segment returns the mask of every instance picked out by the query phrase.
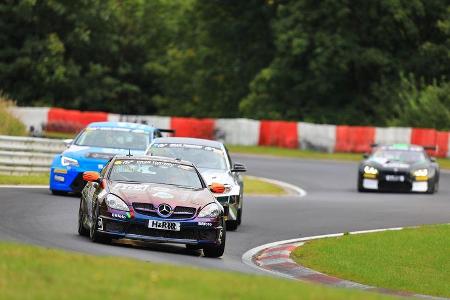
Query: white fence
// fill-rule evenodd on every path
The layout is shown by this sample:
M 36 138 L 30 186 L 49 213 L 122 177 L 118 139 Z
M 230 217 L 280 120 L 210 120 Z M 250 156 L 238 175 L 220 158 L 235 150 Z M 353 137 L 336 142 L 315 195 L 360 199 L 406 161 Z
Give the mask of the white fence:
M 55 155 L 62 152 L 65 148 L 65 144 L 62 140 L 58 140 L 41 138 L 7 136 L 6 136 L 0 136 L 0 174 L 31 174 L 49 172 L 49 168 Z

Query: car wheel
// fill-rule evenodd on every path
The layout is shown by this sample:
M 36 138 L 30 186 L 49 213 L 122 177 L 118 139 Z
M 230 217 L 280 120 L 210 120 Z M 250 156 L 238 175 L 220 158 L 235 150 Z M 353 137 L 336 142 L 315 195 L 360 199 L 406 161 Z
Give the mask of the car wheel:
M 83 222 L 85 217 L 81 207 L 81 202 L 80 200 L 80 205 L 78 219 L 78 231 L 79 235 L 84 236 L 89 236 L 89 231 L 84 227 Z
M 230 221 L 226 221 L 226 229 L 230 231 L 234 231 L 237 230 L 237 229 L 239 225 L 238 220 L 228 220 Z
M 98 232 L 97 228 L 98 218 L 98 208 L 95 208 L 92 215 L 91 226 L 89 232 L 90 239 L 94 242 L 97 243 L 108 243 L 112 240 L 110 239 L 104 235 Z
M 426 193 L 430 194 L 434 194 L 437 190 L 437 186 L 436 188 L 437 183 L 433 181 L 432 183 L 430 182 L 428 189 Z
M 357 188 L 358 192 L 366 192 L 366 188 L 365 190 L 362 184 L 362 179 L 360 176 L 358 179 L 358 183 Z
M 208 246 L 203 247 L 203 253 L 205 257 L 217 258 L 222 256 L 224 253 L 225 246 L 226 240 L 226 233 L 225 222 L 223 223 L 224 227 L 221 233 L 222 233 L 220 240 L 221 241 L 220 245 L 216 245 Z
M 56 190 L 51 189 L 53 190 L 50 190 L 52 194 L 53 195 L 60 196 L 64 196 L 68 195 L 68 192 L 64 191 Z
M 238 209 L 237 224 L 240 225 L 241 225 L 242 221 L 242 208 L 240 208 Z

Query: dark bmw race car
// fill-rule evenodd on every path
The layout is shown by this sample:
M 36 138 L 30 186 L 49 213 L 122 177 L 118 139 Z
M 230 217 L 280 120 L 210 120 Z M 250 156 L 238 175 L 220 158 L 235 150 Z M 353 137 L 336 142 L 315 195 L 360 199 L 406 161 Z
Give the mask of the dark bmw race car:
M 79 212 L 78 231 L 80 235 L 90 236 L 91 240 L 95 242 L 108 242 L 112 239 L 129 239 L 154 242 L 162 242 L 186 244 L 188 248 L 203 249 L 204 256 L 211 257 L 220 257 L 224 253 L 226 232 L 223 207 L 216 200 L 211 192 L 218 193 L 223 192 L 225 188 L 222 184 L 213 184 L 209 190 L 195 166 L 188 162 L 164 157 L 134 156 L 117 156 L 110 160 L 100 174 L 96 172 L 85 172 L 83 177 L 88 183 L 82 192 Z
M 434 158 L 430 157 L 422 146 L 403 144 L 396 144 L 392 145 L 382 146 L 375 145 L 371 154 L 364 156 L 367 158 L 359 165 L 358 182 L 358 191 L 362 192 L 367 191 L 391 191 L 432 193 L 437 192 L 439 184 L 439 167 Z

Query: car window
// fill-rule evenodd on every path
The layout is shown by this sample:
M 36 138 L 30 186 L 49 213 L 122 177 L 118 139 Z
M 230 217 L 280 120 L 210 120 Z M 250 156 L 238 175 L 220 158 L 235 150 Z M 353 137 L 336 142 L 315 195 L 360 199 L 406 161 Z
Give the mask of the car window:
M 143 183 L 153 183 L 174 185 L 198 189 L 203 188 L 202 182 L 196 169 L 191 166 L 161 161 L 149 160 L 141 160 L 126 159 L 122 160 L 115 160 L 108 178 L 114 181 L 129 181 Z
M 153 144 L 149 150 L 152 155 L 183 159 L 184 160 L 189 161 L 195 164 L 197 168 L 216 169 L 223 170 L 227 170 L 228 168 L 226 161 L 225 154 L 222 149 L 206 146 L 193 145 L 185 144 L 169 144 L 157 143 Z
M 124 149 L 139 150 L 145 150 L 149 143 L 149 136 L 146 132 L 139 130 L 129 130 L 123 129 L 105 128 L 93 129 L 87 128 L 83 133 L 78 136 L 74 143 L 75 145 L 84 146 L 108 148 Z
M 427 159 L 426 155 L 421 151 L 398 150 L 387 150 L 381 149 L 376 151 L 373 155 L 374 158 L 381 158 L 393 161 L 408 162 L 408 163 L 424 161 Z

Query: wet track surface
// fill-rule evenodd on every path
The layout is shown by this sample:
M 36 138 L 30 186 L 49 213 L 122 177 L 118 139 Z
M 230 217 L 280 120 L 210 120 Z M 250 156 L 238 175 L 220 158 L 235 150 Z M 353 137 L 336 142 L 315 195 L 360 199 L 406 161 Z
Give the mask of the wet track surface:
M 94 244 L 87 238 L 78 236 L 76 229 L 79 198 L 53 196 L 45 189 L 0 189 L 0 239 L 34 244 L 93 254 L 130 257 L 142 260 L 246 272 L 258 272 L 241 263 L 242 254 L 252 248 L 269 242 L 306 236 L 358 230 L 450 222 L 450 173 L 441 173 L 440 192 L 434 195 L 385 193 L 356 193 L 357 163 L 314 161 L 233 155 L 234 160 L 246 164 L 250 175 L 276 179 L 300 186 L 308 193 L 305 197 L 245 197 L 243 223 L 236 232 L 228 232 L 225 254 L 221 259 L 203 258 L 198 251 L 186 251 L 184 246 L 159 244 L 135 246 L 121 244 L 109 245 Z

